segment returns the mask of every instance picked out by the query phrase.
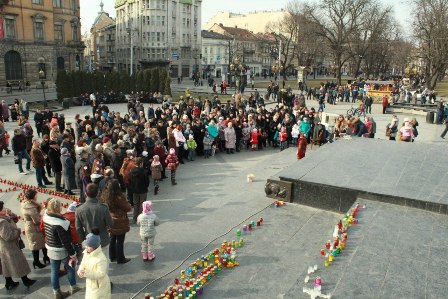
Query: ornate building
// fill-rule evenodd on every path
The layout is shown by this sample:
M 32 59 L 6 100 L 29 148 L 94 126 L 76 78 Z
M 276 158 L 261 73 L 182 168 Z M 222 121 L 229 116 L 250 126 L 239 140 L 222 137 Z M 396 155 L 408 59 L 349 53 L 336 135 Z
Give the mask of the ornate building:
M 0 0 L 0 56 L 3 61 L 0 64 L 0 85 L 5 86 L 7 81 L 14 83 L 20 81 L 29 81 L 32 86 L 42 81 L 54 82 L 58 70 L 82 70 L 84 45 L 81 41 L 80 26 L 80 13 L 79 0 L 29 0 L 25 1 L 15 0 Z
M 116 12 L 116 45 L 118 70 L 123 70 L 133 73 L 140 69 L 150 67 L 165 67 L 170 65 L 170 76 L 175 77 L 181 76 L 188 77 L 201 69 L 201 10 L 202 0 L 116 0 L 115 6 Z
M 104 12 L 103 7 L 103 3 L 101 0 L 100 5 L 100 10 L 90 30 L 90 34 L 83 35 L 83 40 L 86 46 L 84 51 L 85 65 L 85 71 L 92 71 L 97 70 L 104 71 L 111 71 L 115 69 L 116 60 L 115 57 L 115 40 L 116 30 L 115 19 L 111 18 L 108 13 Z

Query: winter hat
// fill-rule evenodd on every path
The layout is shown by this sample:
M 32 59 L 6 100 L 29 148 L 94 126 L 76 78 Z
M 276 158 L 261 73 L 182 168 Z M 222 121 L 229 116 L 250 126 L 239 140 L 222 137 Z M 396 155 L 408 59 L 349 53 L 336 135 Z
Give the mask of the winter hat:
M 68 149 L 64 147 L 64 148 L 61 149 L 61 155 L 66 155 L 68 153 Z
M 103 150 L 103 148 L 101 144 L 96 144 L 95 149 L 95 151 L 99 151 L 98 152 Z
M 148 152 L 147 151 L 143 151 L 142 154 L 143 157 L 148 157 Z
M 126 154 L 129 155 L 133 155 L 134 151 L 131 149 L 127 150 L 126 149 Z
M 154 161 L 159 161 L 159 159 L 160 159 L 158 155 L 154 155 L 153 158 Z
M 104 144 L 109 142 L 112 140 L 108 137 L 104 137 L 102 140 L 103 145 Z
M 194 139 L 192 134 L 189 135 L 189 140 L 193 140 Z
M 75 212 L 78 205 L 78 203 L 76 202 L 72 202 L 74 203 L 71 203 L 67 209 L 66 213 L 67 212 Z
M 152 211 L 152 202 L 150 201 L 144 201 L 142 205 L 142 209 L 144 214 L 150 214 Z
M 255 127 L 253 130 L 254 133 L 257 133 L 258 131 Z
M 92 233 L 89 233 L 86 237 L 86 246 L 91 248 L 96 249 L 101 245 L 101 240 L 100 238 L 98 229 L 94 229 L 96 228 L 92 229 Z
M 175 149 L 174 148 L 170 148 L 169 153 L 172 155 L 176 154 L 175 153 Z
M 247 126 L 247 122 L 243 122 L 243 126 Z

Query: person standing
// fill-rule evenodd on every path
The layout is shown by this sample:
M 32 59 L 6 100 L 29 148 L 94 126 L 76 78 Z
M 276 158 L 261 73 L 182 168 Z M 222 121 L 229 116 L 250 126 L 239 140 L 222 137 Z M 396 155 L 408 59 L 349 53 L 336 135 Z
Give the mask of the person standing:
M 72 190 L 77 188 L 75 178 L 75 166 L 70 153 L 68 149 L 66 148 L 62 148 L 61 151 L 62 174 L 64 178 L 64 185 L 65 190 L 64 194 L 73 195 Z
M 170 148 L 169 153 L 165 160 L 166 168 L 166 169 L 170 170 L 171 174 L 171 181 L 172 185 L 177 185 L 176 179 L 175 177 L 177 168 L 179 164 L 179 162 L 176 155 L 175 150 L 174 148 Z
M 33 268 L 45 268 L 47 261 L 50 263 L 50 259 L 47 255 L 47 250 L 45 246 L 45 242 L 44 235 L 40 228 L 41 218 L 41 205 L 37 201 L 37 192 L 33 189 L 29 189 L 25 191 L 25 200 L 21 204 L 21 211 L 22 217 L 25 222 L 25 234 L 27 238 L 28 242 L 29 248 L 32 252 L 33 256 Z M 43 258 L 44 264 L 39 261 L 39 250 L 42 250 L 43 254 Z
M 39 137 L 41 136 L 43 123 L 44 119 L 44 117 L 40 110 L 38 109 L 37 108 L 34 117 L 35 125 L 38 136 Z
M 159 190 L 159 182 L 162 178 L 162 175 L 163 167 L 160 161 L 160 159 L 158 155 L 154 155 L 153 158 L 153 160 L 151 164 L 151 174 L 152 178 L 154 181 L 154 195 L 157 195 Z
M 4 202 L 0 200 L 0 268 L 6 281 L 5 287 L 8 291 L 16 288 L 20 283 L 13 281 L 13 277 L 21 277 L 23 284 L 27 287 L 31 286 L 37 281 L 35 280 L 29 279 L 27 275 L 31 272 L 31 270 L 27 262 L 26 258 L 18 244 L 19 239 L 20 241 L 21 229 L 17 227 L 18 217 L 4 206 Z
M 227 154 L 234 154 L 235 147 L 236 143 L 236 135 L 235 131 L 233 127 L 233 123 L 229 121 L 226 128 L 225 127 L 224 132 L 225 146 Z
M 3 119 L 4 122 L 9 122 L 9 109 L 8 105 L 7 105 L 5 100 L 2 100 L 1 108 L 1 112 Z
M 445 126 L 445 128 L 440 137 L 443 139 L 445 138 L 445 136 L 448 132 L 448 118 L 446 118 L 444 122 Z
M 27 151 L 26 142 L 25 136 L 23 134 L 21 129 L 15 129 L 14 132 L 14 136 L 12 139 L 12 147 L 14 154 L 17 158 L 18 169 L 19 169 L 20 174 L 26 175 L 27 173 L 23 170 L 22 159 L 26 159 L 26 169 L 29 174 L 31 171 L 31 159 Z
M 48 157 L 50 162 L 51 168 L 54 174 L 55 178 L 55 190 L 58 192 L 62 192 L 63 190 L 61 187 L 62 173 L 61 152 L 60 154 L 59 146 L 56 141 L 51 141 L 49 142 L 49 146 Z
M 123 264 L 129 262 L 131 259 L 125 257 L 124 252 L 124 247 L 125 235 L 130 229 L 130 225 L 127 213 L 132 210 L 132 206 L 127 202 L 126 197 L 121 191 L 119 183 L 117 179 L 110 179 L 107 184 L 104 191 L 101 196 L 101 202 L 107 204 L 114 224 L 109 229 L 110 238 L 109 257 L 111 262 L 117 262 L 117 264 Z
M 98 229 L 95 229 L 86 236 L 86 247 L 84 251 L 84 255 L 77 273 L 80 278 L 86 278 L 86 293 L 85 298 L 111 299 L 111 283 L 108 274 L 108 264 L 107 259 L 102 250 L 101 243 L 101 239 L 99 235 Z
M 133 195 L 133 205 L 134 209 L 133 214 L 133 223 L 136 223 L 138 215 L 141 213 L 142 205 L 143 202 L 146 201 L 149 183 L 149 179 L 148 172 L 144 170 L 143 166 L 143 162 L 141 157 L 135 158 L 135 166 L 130 172 L 130 179 L 131 187 Z
M 36 178 L 38 185 L 38 187 L 43 188 L 45 188 L 45 185 L 49 185 L 52 184 L 45 175 L 45 173 L 44 168 L 46 164 L 45 160 L 47 159 L 41 149 L 39 140 L 35 139 L 34 141 L 33 139 L 33 145 L 31 151 L 31 156 L 32 164 L 35 169 Z
M 72 244 L 70 229 L 70 222 L 62 216 L 61 212 L 62 204 L 58 199 L 53 198 L 48 201 L 46 207 L 47 209 L 43 217 L 43 223 L 45 231 L 45 239 L 51 266 L 51 283 L 55 299 L 62 299 L 74 294 L 75 293 L 80 290 L 76 283 L 76 279 L 74 267 L 68 262 L 77 262 L 76 252 Z M 59 270 L 62 263 L 67 272 L 67 276 L 71 289 L 70 293 L 61 291 L 59 281 Z
M 153 211 L 151 201 L 145 201 L 142 205 L 142 212 L 137 219 L 137 223 L 140 227 L 141 250 L 143 261 L 151 261 L 155 259 L 154 248 L 153 250 L 154 240 L 156 235 L 156 231 L 155 226 L 158 226 L 160 222 L 157 216 Z
M 382 105 L 383 111 L 382 109 L 382 114 L 386 114 L 386 110 L 388 105 L 388 97 L 385 95 L 384 94 L 382 101 Z
M 3 155 L 3 150 L 5 150 L 6 154 L 9 155 L 10 151 L 8 148 L 8 144 L 6 141 L 6 135 L 7 133 L 4 127 L 4 124 L 1 120 L 0 123 L 0 157 L 4 156 Z
M 85 241 L 88 232 L 91 232 L 93 228 L 98 228 L 101 241 L 101 246 L 105 251 L 110 242 L 108 233 L 108 229 L 114 224 L 107 205 L 99 202 L 97 198 L 98 192 L 98 186 L 92 182 L 86 186 L 86 196 L 87 194 L 86 202 L 78 206 L 76 212 L 76 229 L 81 241 Z

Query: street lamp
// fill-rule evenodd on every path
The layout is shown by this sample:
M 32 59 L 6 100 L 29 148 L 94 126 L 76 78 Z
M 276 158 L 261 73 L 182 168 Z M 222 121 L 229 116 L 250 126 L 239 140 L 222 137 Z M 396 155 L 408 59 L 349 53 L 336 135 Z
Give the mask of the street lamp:
M 47 104 L 46 96 L 45 91 L 45 72 L 41 69 L 38 73 L 40 80 L 41 78 L 41 83 L 43 92 L 44 100 L 44 108 L 47 108 L 48 105 Z

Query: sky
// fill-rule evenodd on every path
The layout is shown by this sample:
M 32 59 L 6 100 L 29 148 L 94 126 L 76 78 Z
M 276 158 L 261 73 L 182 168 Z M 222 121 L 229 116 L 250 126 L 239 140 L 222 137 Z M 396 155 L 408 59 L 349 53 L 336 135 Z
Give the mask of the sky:
M 219 0 L 203 0 L 202 5 L 202 24 L 204 24 L 213 16 L 220 11 L 229 10 L 236 13 L 245 13 L 254 11 L 269 10 L 279 10 L 285 7 L 291 0 L 225 0 L 225 8 Z M 82 33 L 88 32 L 100 9 L 100 0 L 80 0 L 81 14 Z M 410 14 L 409 5 L 401 5 L 400 2 L 403 3 L 403 0 L 399 1 L 393 1 L 396 15 L 402 24 L 402 26 L 406 26 L 406 20 L 409 19 Z M 104 5 L 104 9 L 111 17 L 115 17 L 115 10 L 114 8 L 115 0 L 103 0 Z M 380 0 L 385 3 L 390 4 L 390 1 L 386 0 Z

